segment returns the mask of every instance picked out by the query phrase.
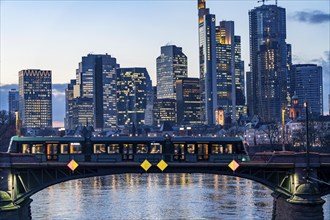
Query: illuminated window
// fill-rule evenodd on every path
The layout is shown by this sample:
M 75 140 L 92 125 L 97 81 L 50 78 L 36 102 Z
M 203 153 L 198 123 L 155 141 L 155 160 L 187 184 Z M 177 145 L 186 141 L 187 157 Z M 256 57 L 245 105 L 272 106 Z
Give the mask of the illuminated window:
M 94 153 L 97 154 L 101 154 L 106 152 L 106 149 L 105 144 L 94 144 Z
M 137 144 L 136 151 L 137 154 L 143 154 L 148 153 L 148 149 L 147 145 L 143 144 Z
M 70 146 L 70 153 L 75 154 L 81 154 L 82 152 L 82 148 L 80 144 L 81 143 L 71 143 Z
M 234 151 L 233 150 L 232 144 L 227 144 L 224 149 L 224 153 L 230 154 Z
M 212 144 L 212 154 L 222 154 L 223 152 L 223 146 L 219 144 Z
M 44 154 L 45 152 L 44 153 L 44 148 L 43 144 L 33 144 L 32 147 L 32 154 Z
M 110 144 L 108 147 L 108 153 L 111 154 L 118 154 L 119 152 L 119 144 Z
M 187 146 L 187 150 L 188 154 L 194 154 L 195 152 L 195 144 L 188 144 Z
M 22 153 L 25 154 L 29 154 L 30 152 L 30 148 L 29 144 L 23 144 L 22 147 Z
M 67 144 L 61 144 L 60 147 L 60 153 L 63 154 L 68 154 L 69 152 L 69 145 Z
M 162 153 L 162 145 L 158 143 L 151 143 L 151 154 L 157 154 L 160 153 L 158 154 Z

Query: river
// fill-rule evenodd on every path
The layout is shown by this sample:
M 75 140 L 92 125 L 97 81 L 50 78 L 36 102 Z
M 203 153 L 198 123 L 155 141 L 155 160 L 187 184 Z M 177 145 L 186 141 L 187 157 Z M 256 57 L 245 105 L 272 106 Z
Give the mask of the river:
M 52 186 L 45 189 L 32 196 L 33 201 L 31 205 L 32 219 L 48 219 L 54 220 L 77 219 L 81 220 L 102 219 L 221 219 L 271 219 L 272 215 L 273 200 L 270 190 L 263 186 L 250 180 L 234 177 L 205 174 L 123 174 L 74 180 Z M 324 219 L 330 220 L 330 195 L 324 198 L 328 202 L 324 203 Z

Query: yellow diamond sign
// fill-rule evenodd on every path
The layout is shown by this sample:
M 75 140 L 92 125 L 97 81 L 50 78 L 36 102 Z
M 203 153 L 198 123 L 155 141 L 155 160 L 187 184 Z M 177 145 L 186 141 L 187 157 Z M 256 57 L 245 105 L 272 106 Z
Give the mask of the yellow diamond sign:
M 73 172 L 79 165 L 76 161 L 72 159 L 67 165 L 67 167 L 69 167 Z
M 230 168 L 234 171 L 240 166 L 234 159 L 228 166 L 230 167 L 228 168 Z
M 145 161 L 144 159 L 144 161 L 140 166 L 146 171 L 153 165 L 146 159 Z
M 164 171 L 168 165 L 164 160 L 161 160 L 157 165 L 158 168 L 162 171 Z

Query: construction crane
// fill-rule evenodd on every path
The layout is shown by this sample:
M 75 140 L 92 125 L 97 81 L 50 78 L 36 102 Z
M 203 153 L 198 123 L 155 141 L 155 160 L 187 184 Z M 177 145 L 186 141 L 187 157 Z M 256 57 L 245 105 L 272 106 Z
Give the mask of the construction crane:
M 258 0 L 258 3 L 262 2 L 263 4 L 264 5 L 266 1 L 270 1 L 268 0 Z M 275 0 L 275 3 L 277 7 L 277 0 Z

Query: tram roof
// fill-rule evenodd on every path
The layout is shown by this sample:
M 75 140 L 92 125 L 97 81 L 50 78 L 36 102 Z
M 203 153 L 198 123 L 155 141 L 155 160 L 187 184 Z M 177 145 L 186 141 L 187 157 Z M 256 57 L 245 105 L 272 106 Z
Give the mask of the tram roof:
M 91 141 L 108 142 L 114 141 L 119 142 L 123 142 L 127 141 L 134 142 L 160 142 L 164 141 L 168 139 L 175 142 L 229 142 L 227 143 L 236 142 L 241 142 L 243 139 L 236 137 L 213 137 L 181 136 L 176 136 L 172 137 L 170 136 L 164 137 L 166 136 L 156 137 L 134 136 L 116 136 L 112 137 L 91 137 Z M 11 141 L 26 142 L 32 142 L 37 141 L 52 142 L 78 142 L 85 141 L 85 137 L 54 137 L 50 136 L 44 137 L 19 136 L 13 136 Z
M 58 142 L 65 141 L 72 142 L 79 141 L 83 141 L 86 139 L 83 137 L 64 137 L 46 136 L 13 136 L 12 139 L 12 141 L 20 141 L 25 142 L 41 141 L 48 142 L 46 141 L 52 142 L 50 141 Z

